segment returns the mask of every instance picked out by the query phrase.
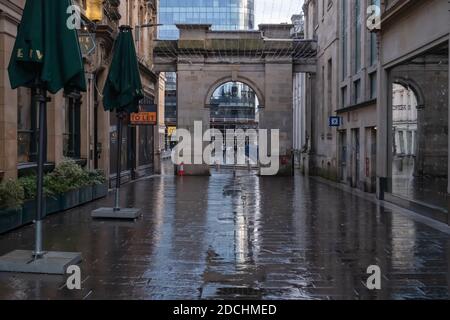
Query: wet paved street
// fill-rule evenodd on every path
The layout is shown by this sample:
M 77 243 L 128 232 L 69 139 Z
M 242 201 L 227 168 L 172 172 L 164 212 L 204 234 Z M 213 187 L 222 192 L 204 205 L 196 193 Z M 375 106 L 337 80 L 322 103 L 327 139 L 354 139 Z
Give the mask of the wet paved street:
M 0 299 L 225 299 L 230 298 L 261 299 L 396 299 L 449 298 L 450 275 L 450 235 L 438 231 L 398 213 L 378 206 L 371 202 L 317 181 L 299 176 L 292 178 L 259 178 L 243 170 L 236 178 L 229 172 L 217 172 L 211 177 L 179 178 L 169 175 L 140 181 L 123 188 L 124 204 L 142 208 L 145 216 L 137 222 L 91 221 L 90 210 L 113 203 L 113 197 L 61 214 L 49 217 L 45 222 L 45 246 L 46 250 L 79 251 L 83 253 L 82 274 L 83 282 L 81 291 L 68 291 L 63 276 L 44 276 L 0 273 Z M 0 255 L 15 249 L 31 249 L 34 235 L 33 227 L 29 226 L 0 237 Z M 367 266 L 376 264 L 382 269 L 382 290 L 370 291 L 365 287 Z

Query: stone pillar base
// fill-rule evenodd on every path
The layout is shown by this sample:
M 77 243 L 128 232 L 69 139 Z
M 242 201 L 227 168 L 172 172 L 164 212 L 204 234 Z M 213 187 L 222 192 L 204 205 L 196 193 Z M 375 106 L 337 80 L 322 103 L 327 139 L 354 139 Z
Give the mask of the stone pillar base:
M 261 167 L 258 174 L 263 177 L 266 176 L 293 176 L 294 174 L 294 160 L 292 155 L 287 155 L 289 156 L 280 156 L 279 165 L 279 169 L 277 173 L 273 175 L 264 174 L 264 173 Z
M 184 176 L 210 176 L 211 174 L 210 170 L 210 166 L 205 164 L 201 165 L 186 165 L 185 163 L 184 168 Z M 176 166 L 176 175 L 179 175 L 180 166 Z
M 154 157 L 154 174 L 160 175 L 162 172 L 162 168 L 161 161 L 162 161 L 161 157 L 161 153 L 156 153 Z
M 384 177 L 377 177 L 377 189 L 376 191 L 377 199 L 381 200 L 385 200 L 385 193 L 387 190 L 388 183 L 388 179 Z

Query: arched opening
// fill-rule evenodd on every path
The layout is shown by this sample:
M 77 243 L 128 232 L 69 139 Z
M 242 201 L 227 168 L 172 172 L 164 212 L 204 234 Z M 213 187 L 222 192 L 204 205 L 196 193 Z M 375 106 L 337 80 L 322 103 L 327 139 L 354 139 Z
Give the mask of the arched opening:
M 238 81 L 229 81 L 219 85 L 210 95 L 209 101 L 210 111 L 210 128 L 219 130 L 222 134 L 224 138 L 223 149 L 215 154 L 215 162 L 225 164 L 231 164 L 239 166 L 252 164 L 257 166 L 257 138 L 250 133 L 255 133 L 259 126 L 259 101 L 257 92 L 252 87 L 245 83 Z M 236 157 L 240 152 L 245 155 L 245 163 L 236 161 Z M 226 135 L 233 131 L 237 138 L 231 139 Z M 237 136 L 245 132 L 245 137 L 239 137 Z M 246 139 L 243 141 L 239 140 Z
M 257 129 L 259 120 L 258 108 L 259 102 L 256 93 L 251 87 L 244 83 L 240 82 L 227 82 L 227 83 L 220 85 L 213 93 L 210 100 L 211 112 L 210 116 L 211 128 L 216 128 L 220 130 L 233 129 L 248 129 L 252 128 Z
M 417 110 L 418 102 L 416 95 L 410 87 L 400 83 L 394 83 L 392 87 L 392 155 L 393 162 L 392 165 L 392 190 L 394 194 L 408 196 L 411 192 L 414 186 L 414 180 L 417 170 L 417 140 L 418 118 Z
M 447 187 L 447 138 L 446 134 L 447 128 L 447 112 L 438 113 L 427 109 L 421 90 L 415 83 L 407 80 L 396 79 L 392 86 L 392 194 L 415 201 L 426 202 L 436 206 L 445 208 L 446 204 L 445 198 Z

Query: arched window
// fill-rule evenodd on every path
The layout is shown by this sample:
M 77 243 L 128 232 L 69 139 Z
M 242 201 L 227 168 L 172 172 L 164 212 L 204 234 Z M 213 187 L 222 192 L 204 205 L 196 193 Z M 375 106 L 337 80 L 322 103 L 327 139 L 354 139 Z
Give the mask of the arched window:
M 214 92 L 211 98 L 210 105 L 211 103 L 211 118 L 218 118 L 235 119 L 236 121 L 255 120 L 257 112 L 257 108 L 259 103 L 256 93 L 250 86 L 241 82 L 228 82 L 218 87 Z

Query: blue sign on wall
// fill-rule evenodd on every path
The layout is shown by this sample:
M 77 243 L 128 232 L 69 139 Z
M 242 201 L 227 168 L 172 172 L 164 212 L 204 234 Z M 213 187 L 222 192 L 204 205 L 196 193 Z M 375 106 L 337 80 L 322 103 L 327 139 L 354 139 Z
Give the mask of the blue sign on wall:
M 341 121 L 341 117 L 333 116 L 332 115 L 329 119 L 329 126 L 332 127 L 338 127 L 340 126 L 342 122 Z

